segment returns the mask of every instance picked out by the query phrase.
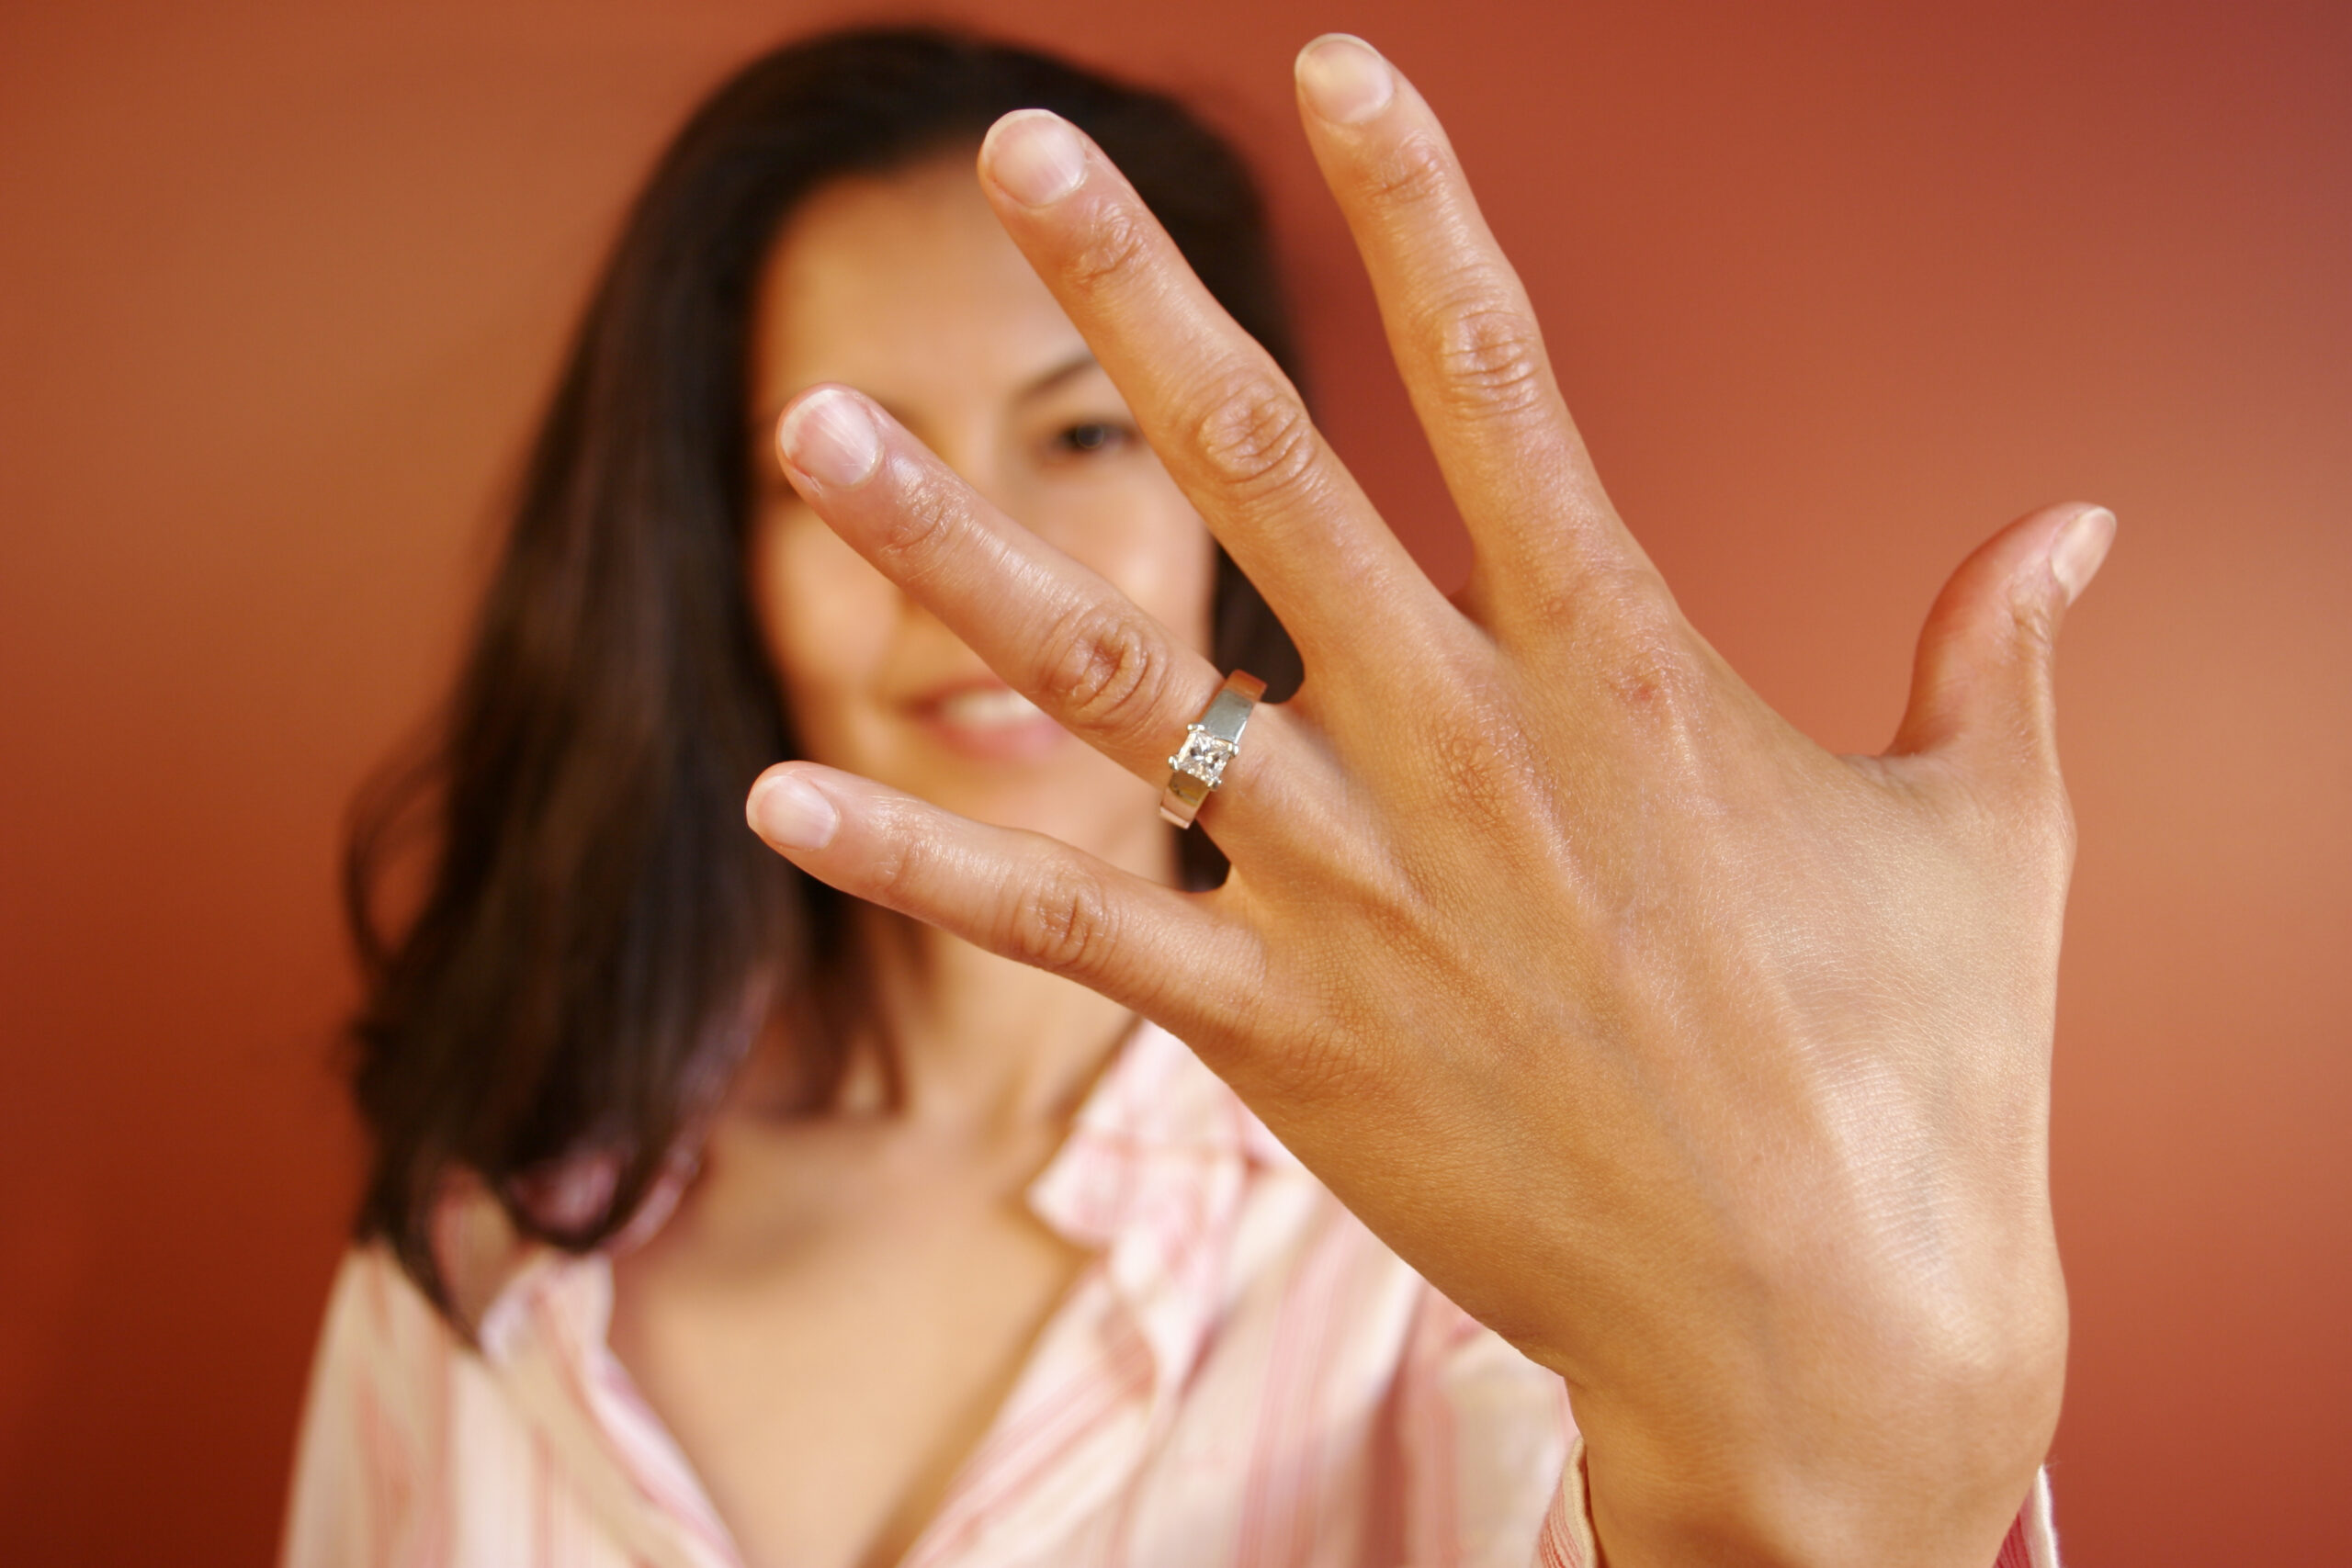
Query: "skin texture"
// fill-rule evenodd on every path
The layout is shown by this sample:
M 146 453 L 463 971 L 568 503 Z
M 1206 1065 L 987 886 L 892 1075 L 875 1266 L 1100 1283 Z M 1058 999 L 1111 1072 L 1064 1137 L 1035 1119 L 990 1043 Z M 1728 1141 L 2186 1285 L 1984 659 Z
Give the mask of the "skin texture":
M 814 1567 L 899 1562 L 1002 1402 L 1038 1328 L 1086 1259 L 1034 1216 L 1023 1198 L 1133 1015 L 1123 1004 L 870 905 L 857 931 L 873 968 L 873 1005 L 837 1098 L 813 1118 L 781 1034 L 763 1043 L 704 1145 L 698 1176 L 655 1237 L 616 1260 L 611 1345 L 700 1475 L 748 1562 Z M 1208 535 L 1067 316 L 1004 234 L 971 179 L 968 152 L 878 178 L 835 181 L 797 209 L 765 269 L 751 353 L 753 405 L 763 423 L 812 381 L 852 380 L 867 389 L 979 495 L 1031 519 L 1038 532 L 1196 648 L 1206 647 L 1213 562 Z M 1155 790 L 1039 715 L 1022 719 L 986 665 L 929 611 L 843 545 L 769 465 L 746 568 L 767 645 L 808 754 L 995 825 L 1054 830 L 1126 876 L 1173 883 L 1173 840 L 1154 812 Z M 960 722 L 942 696 L 978 697 Z
M 1691 628 L 1606 497 L 1556 390 L 1532 314 L 1425 103 L 1366 45 L 1331 37 L 1300 57 L 1302 121 L 1374 280 L 1396 359 L 1476 552 L 1470 588 L 1451 604 L 1426 582 L 1312 426 L 1284 378 L 1215 308 L 1099 150 L 1039 111 L 1000 121 L 981 152 L 980 181 L 1001 221 L 1094 348 L 1178 484 L 1290 626 L 1308 671 L 1294 702 L 1263 710 L 1201 820 L 1235 864 L 1227 887 L 1187 897 L 1041 835 L 974 823 L 899 791 L 804 761 L 772 770 L 752 794 L 752 823 L 782 852 L 834 885 L 1115 997 L 1184 1037 L 1372 1227 L 1449 1295 L 1565 1379 L 1586 1441 L 1594 1519 L 1611 1563 L 1987 1564 L 2030 1484 L 2058 1414 L 2066 1316 L 2045 1182 L 2049 1055 L 2072 824 L 2056 760 L 2049 675 L 2058 622 L 2104 556 L 2115 522 L 2097 507 L 2055 505 L 2010 525 L 1958 568 L 1923 632 L 1909 712 L 1883 757 L 1831 757 L 1770 712 Z M 1220 682 L 1192 644 L 963 485 L 868 399 L 820 388 L 786 409 L 777 439 L 789 479 L 827 522 L 1045 709 L 1148 783 Z

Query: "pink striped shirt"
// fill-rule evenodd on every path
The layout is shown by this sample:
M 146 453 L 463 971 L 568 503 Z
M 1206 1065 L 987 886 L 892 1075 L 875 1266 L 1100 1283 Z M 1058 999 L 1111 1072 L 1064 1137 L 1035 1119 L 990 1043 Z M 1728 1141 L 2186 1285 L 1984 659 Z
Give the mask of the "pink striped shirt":
M 1560 1382 L 1448 1303 L 1353 1219 L 1179 1043 L 1145 1025 L 1084 1104 L 1069 1137 L 1027 1195 L 1038 1217 L 1093 1258 L 1038 1337 L 1010 1396 L 904 1561 L 905 1568 L 1011 1568 L 1023 1564 L 1118 1564 L 1125 1568 L 1272 1568 L 1379 1564 L 1596 1568 L 1577 1445 Z M 607 1258 L 533 1252 L 485 1291 L 478 1352 L 454 1335 L 379 1246 L 349 1254 L 334 1286 L 300 1442 L 282 1562 L 291 1568 L 741 1568 L 741 1557 L 684 1457 L 606 1345 L 612 1280 Z M 2045 1486 L 2039 1483 L 1996 1568 L 2057 1568 Z

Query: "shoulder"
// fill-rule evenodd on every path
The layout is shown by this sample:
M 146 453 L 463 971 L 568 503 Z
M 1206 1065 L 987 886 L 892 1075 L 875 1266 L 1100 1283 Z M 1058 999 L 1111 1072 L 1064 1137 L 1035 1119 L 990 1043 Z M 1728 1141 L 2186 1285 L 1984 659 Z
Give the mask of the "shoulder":
M 458 1341 L 457 1332 L 401 1266 L 388 1246 L 372 1239 L 351 1246 L 340 1261 L 329 1292 L 321 1343 L 321 1362 L 341 1354 L 362 1356 L 377 1365 L 388 1359 L 401 1360 L 429 1353 L 437 1355 Z

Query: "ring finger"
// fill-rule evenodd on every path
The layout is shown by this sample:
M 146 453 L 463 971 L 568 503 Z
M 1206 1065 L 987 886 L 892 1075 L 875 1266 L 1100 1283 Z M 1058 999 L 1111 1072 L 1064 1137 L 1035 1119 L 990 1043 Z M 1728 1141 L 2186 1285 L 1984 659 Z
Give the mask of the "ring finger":
M 865 396 L 840 387 L 819 387 L 797 397 L 779 419 L 775 441 L 788 478 L 820 514 L 869 561 L 933 613 L 996 671 L 1060 724 L 1140 777 L 1163 785 L 1170 775 L 1170 755 L 1220 688 L 1223 677 L 1205 659 L 1098 575 L 994 508 Z M 1229 763 L 1233 774 L 1261 778 L 1276 739 L 1261 718 L 1249 731 L 1247 755 Z M 1221 793 L 1204 817 L 1228 830 L 1238 828 Z M 1004 613 L 1009 600 L 1024 607 L 1018 615 Z

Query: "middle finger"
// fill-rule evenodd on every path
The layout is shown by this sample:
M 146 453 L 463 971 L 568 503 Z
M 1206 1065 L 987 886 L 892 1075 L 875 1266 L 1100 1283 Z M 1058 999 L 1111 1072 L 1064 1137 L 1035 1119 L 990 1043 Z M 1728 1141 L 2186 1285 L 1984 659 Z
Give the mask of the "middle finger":
M 979 154 L 983 183 L 1001 220 L 1110 374 L 1168 470 L 1289 630 L 1308 666 L 1388 667 L 1439 637 L 1453 614 L 1395 537 L 1309 419 L 1298 392 L 1270 356 L 1215 300 L 1124 176 L 1072 126 L 1043 109 L 1009 114 L 992 128 Z

